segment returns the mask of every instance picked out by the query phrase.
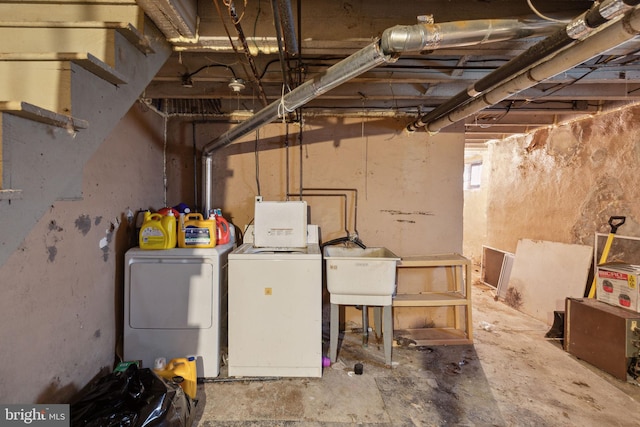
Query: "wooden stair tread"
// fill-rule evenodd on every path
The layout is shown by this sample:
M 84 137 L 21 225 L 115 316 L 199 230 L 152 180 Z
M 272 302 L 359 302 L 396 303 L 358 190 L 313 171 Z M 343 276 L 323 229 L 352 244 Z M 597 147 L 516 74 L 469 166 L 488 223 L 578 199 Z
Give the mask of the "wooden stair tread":
M 62 128 L 66 128 L 73 131 L 80 129 L 86 129 L 90 125 L 87 121 L 80 119 L 56 113 L 22 101 L 0 101 L 0 113 L 10 114 L 28 119 Z
M 25 62 L 32 61 L 68 61 L 76 63 L 92 73 L 113 84 L 118 85 L 127 83 L 126 77 L 91 54 L 82 52 L 52 52 L 50 53 L 0 53 L 0 61 L 21 61 Z
M 4 21 L 0 20 L 0 27 L 29 28 L 55 28 L 78 29 L 112 29 L 117 31 L 122 35 L 134 46 L 143 53 L 148 54 L 155 53 L 146 37 L 133 25 L 129 23 L 121 22 L 86 21 L 78 22 L 50 21 L 30 22 L 32 21 Z
M 126 5 L 134 5 L 136 4 L 135 0 L 72 0 L 0 0 L 0 4 L 19 4 L 26 3 L 24 4 L 35 3 L 53 3 L 57 5 L 65 5 L 65 3 L 69 3 L 74 4 L 78 3 L 83 4 L 106 4 L 111 5 L 115 4 Z
M 87 20 L 87 10 L 90 10 L 90 19 L 98 21 L 111 21 L 130 22 L 140 28 L 144 25 L 144 12 L 135 1 L 105 0 L 92 0 L 88 1 L 66 0 L 0 0 L 0 16 L 11 16 L 11 20 L 18 20 L 26 22 L 39 21 L 65 21 L 70 22 Z
M 22 190 L 14 189 L 0 189 L 0 200 L 11 200 L 22 199 Z

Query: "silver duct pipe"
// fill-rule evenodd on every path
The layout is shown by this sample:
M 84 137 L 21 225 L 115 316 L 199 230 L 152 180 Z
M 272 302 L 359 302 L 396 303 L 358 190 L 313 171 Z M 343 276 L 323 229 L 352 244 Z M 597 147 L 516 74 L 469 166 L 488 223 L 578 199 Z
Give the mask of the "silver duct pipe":
M 527 21 L 501 19 L 497 20 L 467 21 L 450 22 L 437 24 L 429 23 L 418 24 L 413 26 L 394 26 L 384 31 L 380 41 L 382 51 L 389 54 L 394 53 L 399 54 L 409 52 L 415 52 L 428 51 L 445 48 L 467 46 L 516 39 L 545 34 L 556 28 L 558 24 L 552 24 L 542 21 Z
M 385 55 L 380 49 L 377 43 L 373 43 L 340 62 L 329 68 L 323 73 L 304 83 L 278 100 L 268 105 L 245 121 L 208 143 L 203 149 L 203 156 L 209 156 L 213 152 L 229 144 L 252 131 L 286 114 L 294 111 L 311 100 L 349 80 L 382 63 L 396 61 L 389 55 Z
M 443 128 L 461 120 L 489 106 L 496 104 L 514 94 L 529 88 L 540 82 L 574 67 L 597 55 L 621 44 L 640 34 L 640 7 L 635 7 L 622 18 L 606 26 L 575 45 L 559 52 L 555 56 L 528 69 L 507 81 L 486 92 L 481 96 L 435 120 L 426 123 L 426 129 L 430 132 L 436 132 Z
M 373 43 L 357 52 L 344 60 L 334 65 L 321 74 L 297 87 L 279 100 L 270 104 L 243 122 L 212 141 L 203 148 L 203 212 L 207 214 L 211 207 L 212 171 L 212 153 L 217 150 L 230 144 L 239 138 L 277 118 L 292 112 L 316 97 L 362 73 L 384 62 L 391 62 L 392 58 L 383 54 L 380 50 L 377 43 Z
M 463 21 L 439 24 L 421 23 L 410 26 L 394 26 L 384 31 L 380 40 L 376 41 L 329 68 L 325 72 L 302 84 L 276 101 L 262 109 L 245 121 L 208 143 L 203 149 L 203 211 L 206 215 L 211 208 L 212 170 L 212 153 L 264 125 L 295 110 L 328 91 L 353 78 L 383 63 L 395 62 L 401 52 L 417 52 L 441 48 L 500 41 L 546 33 L 552 25 L 534 22 L 527 23 L 517 20 L 488 20 L 484 21 Z
M 537 63 L 585 37 L 602 25 L 622 15 L 634 6 L 640 4 L 640 0 L 605 0 L 601 3 L 596 3 L 591 9 L 579 16 L 544 40 L 476 82 L 468 88 L 454 96 L 428 113 L 420 117 L 406 127 L 409 132 L 415 131 L 419 128 L 424 127 L 426 123 L 437 119 L 468 102 L 475 97 L 510 78 Z

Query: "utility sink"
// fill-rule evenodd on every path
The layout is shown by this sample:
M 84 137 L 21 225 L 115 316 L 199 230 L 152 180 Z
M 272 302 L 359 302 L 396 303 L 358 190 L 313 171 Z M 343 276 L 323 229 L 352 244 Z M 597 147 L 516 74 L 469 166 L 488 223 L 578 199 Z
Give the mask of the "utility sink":
M 391 305 L 396 286 L 396 264 L 401 259 L 388 249 L 383 247 L 372 247 L 364 249 L 359 247 L 325 246 L 323 252 L 325 263 L 327 288 L 330 294 L 330 302 L 334 304 L 355 305 Z

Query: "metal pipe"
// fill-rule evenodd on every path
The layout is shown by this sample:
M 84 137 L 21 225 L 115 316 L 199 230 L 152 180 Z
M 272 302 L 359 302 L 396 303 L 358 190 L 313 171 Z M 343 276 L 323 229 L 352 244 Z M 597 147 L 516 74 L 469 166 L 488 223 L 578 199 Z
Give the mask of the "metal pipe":
M 344 200 L 344 212 L 345 232 L 348 237 L 349 235 L 348 226 L 347 220 L 348 222 L 347 201 L 347 194 L 323 193 L 307 193 L 301 192 L 297 194 L 293 193 L 288 193 L 287 196 L 298 197 L 302 200 L 304 196 L 309 197 L 342 197 Z
M 283 40 L 281 20 L 281 14 L 279 8 L 279 0 L 272 0 L 271 3 L 275 29 L 278 47 L 279 60 L 284 84 L 288 87 L 290 87 L 290 81 L 289 76 L 286 69 L 286 62 L 284 52 L 285 52 L 285 48 L 283 44 Z
M 545 58 L 585 37 L 603 24 L 620 16 L 634 6 L 640 4 L 640 0 L 606 0 L 601 3 L 597 3 L 588 11 L 579 16 L 544 40 L 528 49 L 523 53 L 476 82 L 464 91 L 457 94 L 428 113 L 420 117 L 406 127 L 411 132 L 455 109 L 482 93 L 510 78 L 524 69 L 532 66 Z
M 313 99 L 358 75 L 384 62 L 388 62 L 392 59 L 380 51 L 378 43 L 372 43 L 344 60 L 332 66 L 323 73 L 304 83 L 278 100 L 270 104 L 240 124 L 208 143 L 203 149 L 203 155 L 207 156 L 218 149 L 223 147 L 261 126 L 285 114 L 293 111 Z
M 209 212 L 212 207 L 212 190 L 213 160 L 212 156 L 202 156 L 202 181 L 203 191 L 202 200 L 203 204 L 202 209 L 202 214 L 208 216 Z
M 535 35 L 546 34 L 559 25 L 536 21 L 525 21 L 514 19 L 500 19 L 496 20 L 458 21 L 437 24 L 427 23 L 422 23 L 411 26 L 394 26 L 384 31 L 381 38 L 381 50 L 387 54 L 426 51 L 444 48 L 457 47 L 482 44 L 529 37 Z
M 277 0 L 280 16 L 280 21 L 282 29 L 282 35 L 284 40 L 285 52 L 292 57 L 298 55 L 298 44 L 295 31 L 291 0 Z
M 193 170 L 194 193 L 194 207 L 198 207 L 198 188 L 197 169 L 198 163 L 197 159 L 196 128 L 196 123 L 195 119 L 192 123 L 192 144 L 193 162 L 193 166 L 194 172 Z
M 363 334 L 362 338 L 363 340 L 362 344 L 364 347 L 368 347 L 368 340 L 369 336 L 368 331 L 368 322 L 369 324 L 368 315 L 368 306 L 364 305 L 360 308 L 362 308 L 362 314 Z
M 274 102 L 256 113 L 250 118 L 209 143 L 203 149 L 203 199 L 205 212 L 211 208 L 212 166 L 211 156 L 214 151 L 227 145 L 250 132 L 284 114 L 292 111 L 323 93 L 383 62 L 391 59 L 380 52 L 378 43 L 373 43 L 349 57 L 349 61 L 345 60 L 331 67 L 324 73 L 306 82 L 284 96 L 278 101 Z
M 549 24 L 532 23 L 526 24 L 519 20 L 491 20 L 489 21 L 464 21 L 439 24 L 421 23 L 410 26 L 397 26 L 384 30 L 380 40 L 376 41 L 329 68 L 325 72 L 302 84 L 278 100 L 268 105 L 248 119 L 210 142 L 203 149 L 203 164 L 212 165 L 207 159 L 217 150 L 231 143 L 250 132 L 286 114 L 294 111 L 313 99 L 349 80 L 383 63 L 395 62 L 401 52 L 417 52 L 445 47 L 461 46 L 499 41 L 530 36 L 549 28 Z M 203 191 L 208 194 L 211 190 L 211 171 L 203 172 Z M 203 201 L 210 201 L 211 195 L 204 194 Z M 211 206 L 205 203 L 204 208 L 209 210 Z
M 286 201 L 289 201 L 289 193 L 290 183 L 289 185 L 290 177 L 290 155 L 289 148 L 290 150 L 289 141 L 289 135 L 288 122 L 285 125 L 285 157 L 286 155 L 285 162 L 285 181 L 286 197 Z
M 544 80 L 574 67 L 601 53 L 621 44 L 640 34 L 640 8 L 635 7 L 622 18 L 601 29 L 575 45 L 558 52 L 555 56 L 524 71 L 510 80 L 506 81 L 482 95 L 441 117 L 426 123 L 426 129 L 430 132 L 436 132 L 443 128 L 461 120 L 487 107 L 495 104 L 514 94 L 529 88 Z
M 302 135 L 303 137 L 302 128 L 302 120 L 300 120 L 299 133 L 298 131 L 299 143 L 299 183 L 300 193 L 302 193 L 303 183 L 303 163 L 304 159 L 303 152 L 303 146 Z M 302 200 L 302 196 L 300 196 L 300 200 Z
M 331 191 L 354 192 L 354 232 L 357 237 L 358 235 L 357 225 L 358 205 L 358 190 L 355 188 L 335 188 L 325 187 L 327 188 L 319 187 L 312 188 L 302 188 L 301 192 L 308 191 Z M 347 222 L 345 222 L 345 228 L 348 234 Z M 345 216 L 345 221 L 347 217 Z

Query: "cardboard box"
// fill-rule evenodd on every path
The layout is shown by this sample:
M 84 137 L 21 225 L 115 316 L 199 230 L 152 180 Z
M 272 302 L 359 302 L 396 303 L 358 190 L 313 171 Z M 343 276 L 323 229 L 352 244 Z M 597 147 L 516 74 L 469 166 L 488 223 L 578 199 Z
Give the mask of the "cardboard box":
M 614 306 L 620 307 L 640 312 L 638 285 L 640 278 L 640 266 L 627 264 L 615 263 L 600 264 L 597 268 L 597 290 L 596 294 L 598 300 Z

